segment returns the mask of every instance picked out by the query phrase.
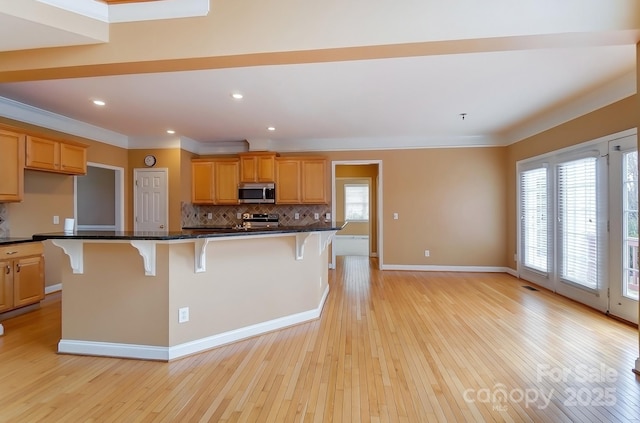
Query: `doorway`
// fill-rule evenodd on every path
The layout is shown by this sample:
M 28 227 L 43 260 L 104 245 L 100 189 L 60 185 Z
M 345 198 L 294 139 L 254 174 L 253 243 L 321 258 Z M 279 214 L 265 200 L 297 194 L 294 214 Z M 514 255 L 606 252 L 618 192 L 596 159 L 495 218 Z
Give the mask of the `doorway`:
M 382 209 L 382 160 L 363 160 L 361 161 L 332 161 L 332 222 L 349 222 L 345 228 L 336 235 L 332 244 L 330 268 L 335 268 L 337 255 L 363 255 L 373 257 L 379 257 L 378 265 L 382 266 L 382 219 L 380 218 Z
M 74 214 L 77 223 L 76 228 L 79 230 L 124 231 L 124 168 L 101 164 L 89 162 L 87 166 L 87 174 L 83 176 L 75 176 L 74 181 Z

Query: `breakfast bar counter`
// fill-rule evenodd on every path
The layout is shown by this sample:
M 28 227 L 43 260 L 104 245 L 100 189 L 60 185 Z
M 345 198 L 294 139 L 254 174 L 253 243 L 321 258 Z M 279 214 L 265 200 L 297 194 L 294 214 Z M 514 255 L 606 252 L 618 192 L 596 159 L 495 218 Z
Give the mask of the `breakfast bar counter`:
M 318 224 L 309 226 L 250 229 L 222 228 L 192 228 L 177 232 L 86 232 L 37 234 L 32 237 L 35 241 L 49 240 L 64 251 L 69 259 L 69 265 L 62 265 L 62 335 L 57 350 L 62 353 L 108 356 L 167 361 L 267 332 L 318 318 L 329 291 L 327 247 L 335 234 L 343 225 Z

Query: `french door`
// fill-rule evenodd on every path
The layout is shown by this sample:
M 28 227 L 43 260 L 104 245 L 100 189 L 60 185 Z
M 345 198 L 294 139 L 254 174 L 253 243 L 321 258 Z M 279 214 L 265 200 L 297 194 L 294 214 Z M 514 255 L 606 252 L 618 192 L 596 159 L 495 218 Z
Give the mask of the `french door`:
M 519 214 L 520 218 L 519 269 L 520 276 L 553 291 L 581 302 L 604 312 L 608 311 L 607 282 L 607 193 L 607 143 L 601 143 L 519 164 Z
M 610 267 L 609 276 L 610 302 L 609 313 L 628 321 L 638 323 L 639 274 L 638 261 L 639 256 L 638 239 L 638 165 L 637 140 L 634 135 L 610 142 L 609 150 L 611 183 L 610 188 Z
M 519 232 L 518 271 L 522 278 L 597 309 L 636 323 L 638 319 L 639 276 L 638 171 L 637 137 L 633 135 L 599 142 L 534 159 L 518 164 Z

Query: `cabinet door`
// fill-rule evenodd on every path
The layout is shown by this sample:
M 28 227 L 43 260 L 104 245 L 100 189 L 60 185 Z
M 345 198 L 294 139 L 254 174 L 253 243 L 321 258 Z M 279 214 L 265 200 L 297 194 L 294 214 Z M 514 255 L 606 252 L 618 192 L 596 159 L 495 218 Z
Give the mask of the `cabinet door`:
M 213 184 L 214 170 L 214 165 L 212 161 L 200 161 L 198 162 L 192 162 L 192 202 L 195 204 L 214 204 L 214 188 Z
M 257 179 L 257 163 L 258 165 L 257 157 L 253 156 L 240 156 L 240 182 L 255 182 Z
M 301 196 L 300 191 L 300 160 L 296 159 L 280 159 L 276 161 L 276 203 L 283 204 L 296 204 L 300 203 Z
M 305 159 L 301 161 L 302 183 L 301 196 L 302 194 L 302 203 L 323 204 L 327 202 L 326 195 L 326 159 Z
M 275 182 L 275 155 L 271 155 L 269 156 L 257 156 L 257 167 L 256 178 L 258 182 Z
M 39 302 L 44 298 L 44 260 L 42 256 L 31 256 L 20 258 L 14 260 L 14 307 L 18 307 Z
M 60 156 L 60 142 L 45 139 L 28 136 L 26 140 L 26 167 L 47 170 L 59 170 Z
M 8 260 L 0 261 L 0 312 L 9 310 L 13 308 L 13 262 Z
M 25 154 L 24 145 L 24 135 L 5 131 L 0 131 L 0 202 L 21 201 L 23 196 L 24 158 Z
M 238 204 L 238 193 L 239 171 L 240 164 L 239 160 L 215 161 L 215 175 L 214 179 L 215 191 L 215 204 Z
M 72 174 L 86 174 L 87 171 L 86 166 L 86 147 L 78 146 L 64 143 L 60 143 L 60 170 Z

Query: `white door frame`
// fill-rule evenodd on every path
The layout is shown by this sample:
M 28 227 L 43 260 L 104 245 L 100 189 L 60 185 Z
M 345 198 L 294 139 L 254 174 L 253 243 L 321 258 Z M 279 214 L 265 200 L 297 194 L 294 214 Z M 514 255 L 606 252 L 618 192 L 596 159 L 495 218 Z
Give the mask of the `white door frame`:
M 138 207 L 137 194 L 138 188 L 136 182 L 140 173 L 151 172 L 161 172 L 165 173 L 165 179 L 166 183 L 165 190 L 165 215 L 167 220 L 166 223 L 166 230 L 169 231 L 169 199 L 168 184 L 169 184 L 168 177 L 168 168 L 134 168 L 133 171 L 133 219 L 134 231 L 138 231 L 138 223 L 136 218 L 138 214 Z
M 379 261 L 378 263 L 379 269 L 383 269 L 383 217 L 382 213 L 383 207 L 383 171 L 382 160 L 351 160 L 347 161 L 332 161 L 332 208 L 331 214 L 332 218 L 332 224 L 336 225 L 336 165 L 365 165 L 374 164 L 378 165 L 377 192 L 377 203 L 376 207 L 377 213 L 377 243 L 376 250 L 378 254 Z M 335 269 L 336 265 L 336 260 L 335 249 L 332 247 L 331 261 L 329 265 L 330 269 Z
M 104 227 L 106 226 L 95 227 L 84 225 L 79 225 L 77 230 L 106 230 L 123 231 L 124 229 L 125 216 L 124 197 L 124 168 L 99 163 L 87 162 L 87 166 L 108 169 L 115 171 L 115 225 L 113 227 Z M 74 176 L 74 218 L 77 222 L 77 209 L 78 205 L 77 190 L 77 180 L 78 176 Z

